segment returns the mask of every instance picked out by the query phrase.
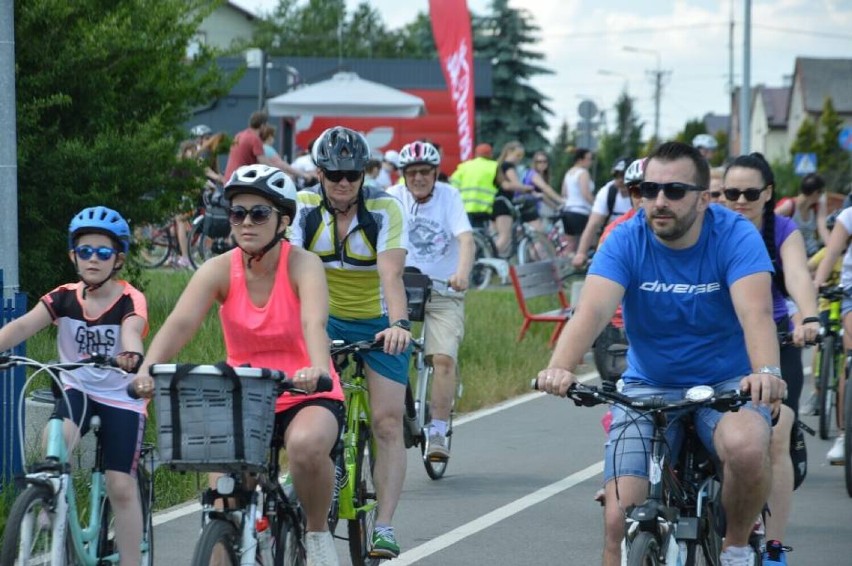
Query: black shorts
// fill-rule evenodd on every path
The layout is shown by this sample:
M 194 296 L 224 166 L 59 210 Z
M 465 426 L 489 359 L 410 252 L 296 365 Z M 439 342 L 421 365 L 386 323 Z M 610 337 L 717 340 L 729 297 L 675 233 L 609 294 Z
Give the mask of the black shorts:
M 588 214 L 584 214 L 568 211 L 562 211 L 562 220 L 565 234 L 574 236 L 578 236 L 582 234 L 588 222 L 589 216 Z
M 538 212 L 538 201 L 534 199 L 523 199 L 514 203 L 519 207 L 521 220 L 523 222 L 531 222 L 540 219 L 540 216 Z
M 491 220 L 491 214 L 482 212 L 483 213 L 468 213 L 468 217 L 471 224 L 472 228 L 476 229 L 478 228 L 483 229 L 487 229 Z
M 493 206 L 492 219 L 495 219 L 500 216 L 512 216 L 513 212 L 508 203 L 501 199 L 496 199 Z
M 274 438 L 283 445 L 283 441 L 287 428 L 299 411 L 310 406 L 318 406 L 323 407 L 330 411 L 334 416 L 338 425 L 338 439 L 341 439 L 345 420 L 345 410 L 343 402 L 325 398 L 318 398 L 305 401 L 283 412 L 275 414 Z M 329 455 L 332 460 L 335 461 L 341 447 L 340 440 L 333 447 Z

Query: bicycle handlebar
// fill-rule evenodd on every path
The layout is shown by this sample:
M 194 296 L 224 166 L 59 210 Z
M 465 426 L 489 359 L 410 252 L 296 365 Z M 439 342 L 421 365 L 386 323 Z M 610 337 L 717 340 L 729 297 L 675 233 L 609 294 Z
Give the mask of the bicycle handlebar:
M 585 406 L 589 407 L 602 404 L 619 405 L 642 411 L 669 411 L 692 407 L 707 407 L 724 412 L 737 410 L 751 400 L 750 394 L 734 390 L 721 393 L 714 393 L 707 398 L 699 399 L 682 399 L 674 401 L 667 400 L 663 396 L 657 395 L 642 397 L 630 397 L 617 391 L 609 391 L 593 386 L 589 386 L 579 383 L 574 383 L 566 394 L 577 406 Z M 531 381 L 531 388 L 538 390 L 537 378 Z
M 383 338 L 378 340 L 365 340 L 352 342 L 348 342 L 344 340 L 333 340 L 331 345 L 330 352 L 332 356 L 348 355 L 362 351 L 369 351 L 382 350 L 384 346 L 384 342 Z

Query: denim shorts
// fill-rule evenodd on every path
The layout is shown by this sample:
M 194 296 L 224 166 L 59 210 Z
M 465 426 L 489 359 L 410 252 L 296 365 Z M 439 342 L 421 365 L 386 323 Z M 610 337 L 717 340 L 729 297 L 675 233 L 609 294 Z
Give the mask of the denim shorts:
M 375 319 L 349 320 L 340 319 L 330 316 L 327 325 L 327 332 L 331 340 L 344 340 L 351 342 L 370 340 L 374 340 L 376 334 L 389 327 L 388 317 L 384 316 Z M 359 353 L 369 367 L 380 375 L 391 380 L 405 385 L 408 380 L 408 372 L 411 348 L 409 347 L 402 354 L 392 355 L 387 354 L 382 351 L 364 351 Z
M 616 405 L 612 407 L 613 418 L 605 448 L 604 479 L 605 483 L 618 476 L 633 476 L 647 478 L 653 428 L 652 418 L 633 410 L 626 410 Z M 696 431 L 702 443 L 714 458 L 718 458 L 713 441 L 713 434 L 724 413 L 708 408 L 700 408 L 692 412 Z M 624 385 L 623 394 L 634 397 L 643 397 L 653 395 L 659 395 L 666 399 L 674 401 L 682 399 L 688 387 L 659 387 L 636 383 Z M 683 417 L 689 414 L 689 409 L 681 411 L 672 411 L 667 413 L 668 425 L 666 432 L 666 439 L 670 449 L 669 461 L 675 461 L 684 436 Z M 767 427 L 771 427 L 771 418 L 770 407 L 763 405 L 755 406 L 749 403 L 739 410 L 755 410 L 764 417 Z M 740 378 L 719 383 L 714 388 L 718 393 L 739 389 Z
M 849 312 L 852 312 L 852 299 L 844 295 L 841 306 L 841 317 L 845 317 Z

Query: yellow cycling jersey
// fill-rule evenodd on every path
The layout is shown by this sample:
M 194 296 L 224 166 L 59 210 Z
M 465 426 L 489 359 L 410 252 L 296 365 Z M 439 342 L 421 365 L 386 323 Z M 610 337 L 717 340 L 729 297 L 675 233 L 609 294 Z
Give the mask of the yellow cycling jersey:
M 344 238 L 338 239 L 334 215 L 322 203 L 321 187 L 318 186 L 298 192 L 296 217 L 291 228 L 291 243 L 318 254 L 325 268 L 329 293 L 329 314 L 337 318 L 355 320 L 378 318 L 388 312 L 380 282 L 377 267 L 378 254 L 391 249 L 405 249 L 407 245 L 407 231 L 405 227 L 405 215 L 401 203 L 394 197 L 378 189 L 362 187 L 357 211 Z

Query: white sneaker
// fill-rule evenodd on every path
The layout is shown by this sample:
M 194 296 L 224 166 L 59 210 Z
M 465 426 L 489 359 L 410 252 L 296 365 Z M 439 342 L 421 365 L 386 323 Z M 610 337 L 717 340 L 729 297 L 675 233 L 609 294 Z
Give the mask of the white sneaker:
M 307 566 L 339 566 L 338 558 L 335 547 L 332 533 L 327 530 L 322 532 L 307 532 L 305 539 L 307 558 Z
M 826 453 L 826 458 L 831 465 L 844 463 L 845 451 L 844 447 L 845 439 L 844 434 L 840 434 L 836 439 L 834 444 L 830 450 Z
M 729 547 L 720 554 L 720 566 L 755 566 L 755 554 L 751 547 Z

